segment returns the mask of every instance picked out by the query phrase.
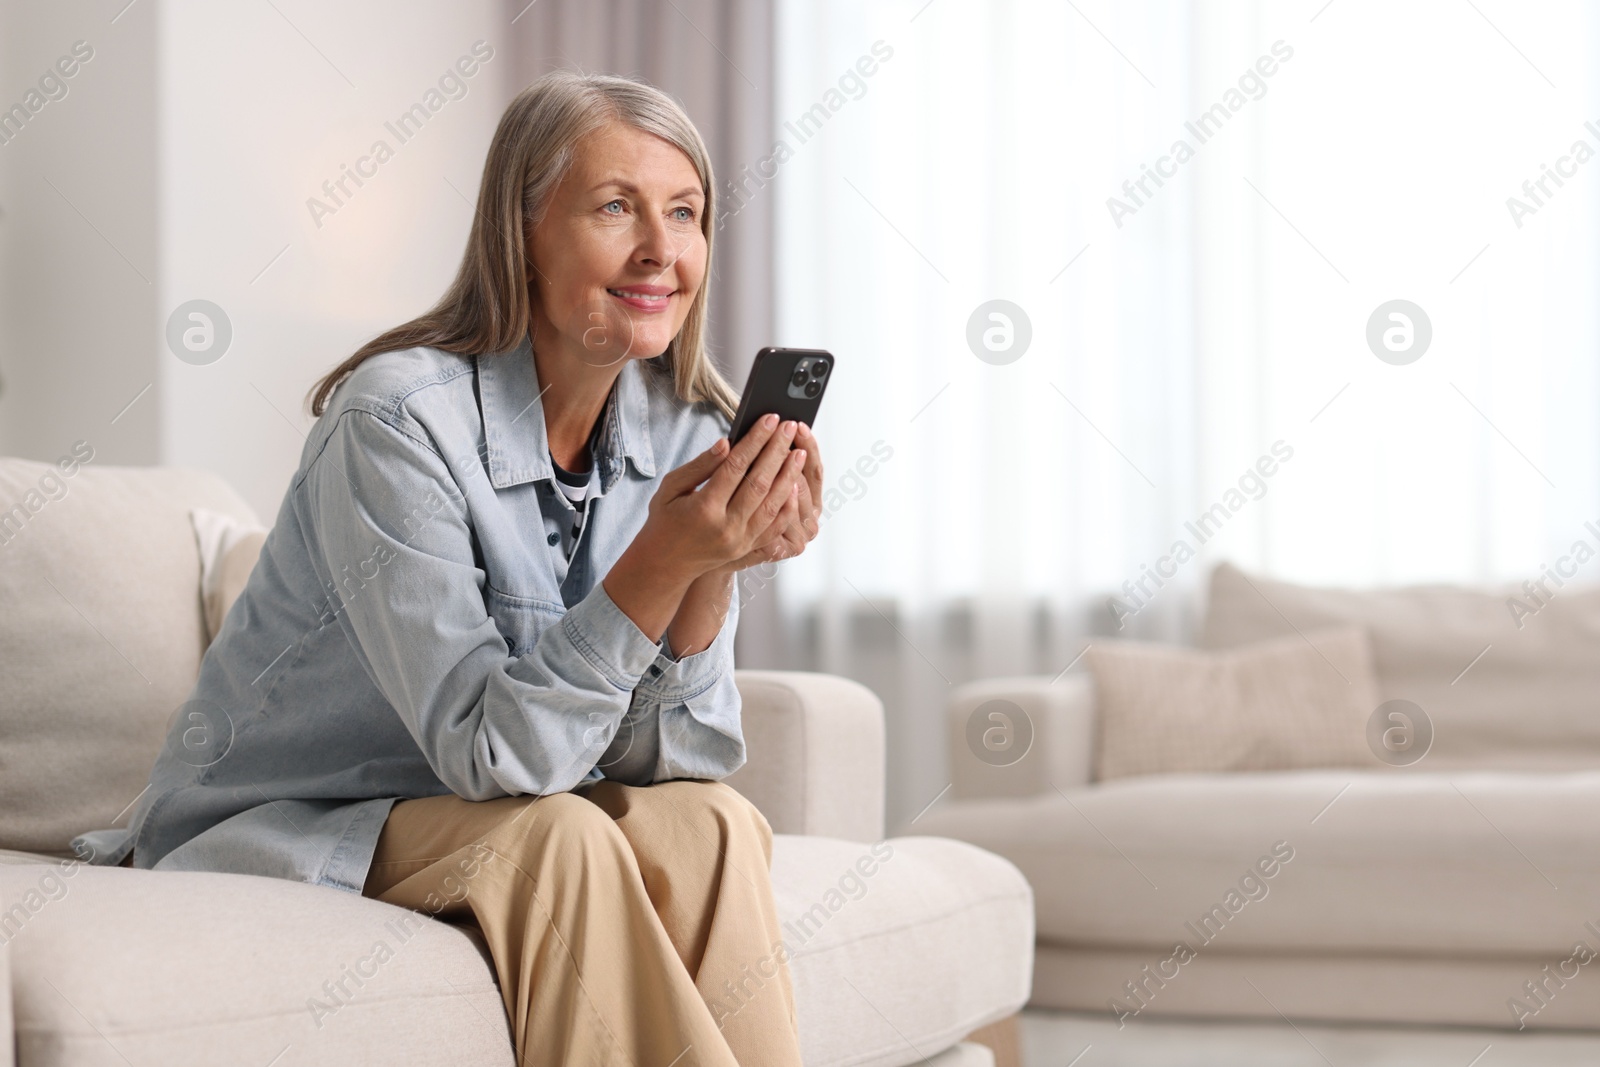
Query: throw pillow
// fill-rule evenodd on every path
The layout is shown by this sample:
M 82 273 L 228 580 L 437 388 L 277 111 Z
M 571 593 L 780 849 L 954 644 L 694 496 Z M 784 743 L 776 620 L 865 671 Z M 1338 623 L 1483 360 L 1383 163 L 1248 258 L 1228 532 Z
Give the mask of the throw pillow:
M 1134 775 L 1181 772 L 1261 771 L 1324 766 L 1372 766 L 1378 763 L 1366 745 L 1366 724 L 1379 702 L 1368 636 L 1362 627 L 1347 626 L 1310 631 L 1217 653 L 1134 641 L 1091 645 L 1086 658 L 1097 685 L 1098 730 L 1096 777 L 1101 780 Z
M 1235 648 L 1259 641 L 1327 627 L 1359 625 L 1368 630 L 1381 699 L 1404 698 L 1418 704 L 1432 723 L 1433 744 L 1420 768 L 1574 772 L 1600 768 L 1600 587 L 1592 561 L 1572 576 L 1573 564 L 1600 543 L 1599 529 L 1576 542 L 1566 555 L 1551 558 L 1543 576 L 1529 567 L 1529 579 L 1493 585 L 1428 584 L 1351 588 L 1299 585 L 1219 564 L 1212 573 L 1204 625 L 1197 645 L 1209 649 Z
M 221 513 L 197 508 L 190 513 L 199 547 L 201 566 L 200 589 L 208 644 L 215 639 L 230 608 L 242 591 L 257 560 L 268 531 Z

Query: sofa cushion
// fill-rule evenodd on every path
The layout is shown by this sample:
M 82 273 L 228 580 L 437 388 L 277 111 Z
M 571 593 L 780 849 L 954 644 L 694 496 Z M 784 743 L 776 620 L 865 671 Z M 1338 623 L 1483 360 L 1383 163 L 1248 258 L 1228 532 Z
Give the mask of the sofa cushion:
M 253 876 L 96 867 L 65 861 L 48 865 L 0 865 L 0 934 L 10 942 L 18 1063 L 45 1067 L 142 1064 L 270 1063 L 378 1065 L 464 1062 L 511 1065 L 513 1059 L 502 1001 L 489 963 L 468 931 L 434 921 L 397 928 L 405 909 L 325 887 Z
M 28 1065 L 270 1063 L 289 1045 L 296 1065 L 431 1065 L 451 1062 L 511 1065 L 512 1056 L 502 1002 L 480 939 L 462 928 L 429 921 L 403 941 L 393 924 L 406 910 L 371 899 L 293 881 L 227 874 L 153 871 L 45 863 L 15 853 L 0 857 L 0 943 L 10 941 L 19 1061 Z M 774 837 L 773 879 L 794 985 L 807 1067 L 888 1067 L 923 1062 L 972 1030 L 1014 1013 L 1028 998 L 1034 934 L 1030 888 L 1012 864 L 957 841 L 911 836 L 871 844 L 779 834 Z M 983 1050 L 968 1047 L 931 1060 L 942 1067 L 987 1063 Z M 380 941 L 392 947 L 381 966 L 367 965 Z M 349 995 L 331 996 L 323 984 L 342 981 Z M 335 1011 L 313 1011 L 313 998 Z
M 1600 771 L 1568 774 L 1490 772 L 1440 774 L 1322 770 L 1130 778 L 1028 800 L 972 800 L 933 808 L 918 826 L 975 843 L 1013 861 L 1035 888 L 1040 941 L 1073 946 L 1144 947 L 1164 958 L 1180 939 L 1201 952 L 1240 950 L 1513 954 L 1563 960 L 1579 938 L 1600 949 Z
M 0 458 L 0 508 L 17 505 L 0 514 L 0 603 L 12 608 L 0 612 L 0 812 L 0 848 L 64 853 L 76 833 L 116 825 L 145 787 L 167 727 L 194 684 L 206 640 L 199 591 L 199 555 L 188 511 L 199 506 L 254 521 L 250 508 L 220 478 L 198 471 L 104 467 L 80 461 L 70 477 L 56 464 Z
M 1100 780 L 1140 774 L 1274 770 L 1322 766 L 1370 767 L 1376 761 L 1366 742 L 1367 721 L 1378 705 L 1366 631 L 1350 626 L 1318 630 L 1211 653 L 1145 642 L 1113 641 L 1096 643 L 1086 651 L 1098 698 L 1099 722 L 1095 777 Z
M 891 1067 L 918 1062 L 976 1029 L 1020 1011 L 1030 992 L 1034 933 L 1032 893 L 1020 872 L 1006 860 L 959 841 L 919 836 L 892 838 L 872 845 L 829 838 L 776 835 L 771 877 L 791 966 L 805 1063 L 809 1066 Z
M 1534 601 L 1520 586 L 1477 589 L 1439 585 L 1360 590 L 1307 587 L 1246 574 L 1224 563 L 1213 570 L 1201 644 L 1209 648 L 1227 648 L 1318 627 L 1358 623 L 1370 633 L 1381 700 L 1406 699 L 1420 706 L 1432 724 L 1433 747 L 1412 770 L 1467 768 L 1575 770 L 1600 767 L 1600 586 L 1566 584 L 1534 610 Z

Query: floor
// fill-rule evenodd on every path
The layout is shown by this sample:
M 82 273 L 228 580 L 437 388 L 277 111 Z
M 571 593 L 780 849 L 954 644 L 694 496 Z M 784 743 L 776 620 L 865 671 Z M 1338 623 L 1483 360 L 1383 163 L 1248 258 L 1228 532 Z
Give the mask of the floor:
M 1292 1026 L 1282 1023 L 1219 1023 L 1167 1020 L 1133 1021 L 1119 1031 L 1114 1017 L 1032 1010 L 1022 1013 L 1023 1067 L 1581 1067 L 1600 1065 L 1600 1034 L 1524 1033 L 1489 1030 L 1439 1030 L 1387 1027 Z

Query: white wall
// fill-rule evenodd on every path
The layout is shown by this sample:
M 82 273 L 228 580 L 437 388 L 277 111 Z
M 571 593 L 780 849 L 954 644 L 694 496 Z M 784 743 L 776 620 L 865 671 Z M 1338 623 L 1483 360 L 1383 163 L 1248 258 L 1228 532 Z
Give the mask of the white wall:
M 231 350 L 214 365 L 192 366 L 169 356 L 162 361 L 163 386 L 172 408 L 161 429 L 162 462 L 209 467 L 226 476 L 269 522 L 279 505 L 311 421 L 303 400 L 308 386 L 372 335 L 426 310 L 446 288 L 461 258 L 487 144 L 507 99 L 507 17 L 496 0 L 397 6 L 368 0 L 331 6 L 296 0 L 235 6 L 171 0 L 162 6 L 162 184 L 164 309 L 200 297 L 224 308 L 235 330 Z M 456 100 L 439 93 L 439 108 L 405 144 L 385 127 L 426 95 L 479 40 L 489 53 Z M 395 153 L 358 187 L 347 178 L 334 213 L 315 220 L 306 202 L 314 196 L 332 205 L 321 186 L 357 163 L 381 138 Z
M 6 123 L 0 150 L 0 453 L 53 461 L 80 438 L 94 445 L 97 463 L 156 463 L 162 396 L 154 387 L 127 407 L 158 376 L 158 354 L 151 340 L 158 313 L 159 248 L 156 200 L 155 4 L 139 3 L 114 21 L 123 3 L 47 4 L 18 0 L 0 0 L 0 110 L 31 105 L 38 110 L 18 125 Z M 62 79 L 54 64 L 72 56 L 62 67 L 74 73 Z M 88 60 L 72 57 L 75 42 Z
M 63 100 L 48 103 L 0 153 L 0 260 L 5 294 L 0 305 L 0 453 L 51 459 L 79 436 L 96 444 L 97 462 L 197 466 L 221 473 L 269 522 L 279 506 L 311 420 L 303 402 L 307 387 L 367 338 L 424 310 L 442 293 L 460 260 L 486 147 L 509 93 L 509 15 L 497 0 L 405 5 L 356 2 L 330 7 L 300 0 L 218 6 L 190 0 L 140 0 L 117 17 L 126 0 L 90 5 L 48 5 L 9 0 L 0 9 L 0 100 L 8 105 L 77 39 L 95 48 Z M 220 359 L 200 366 L 178 359 L 166 345 L 166 323 L 173 309 L 197 297 L 220 306 L 233 326 L 232 344 Z M 428 119 L 404 144 L 385 127 L 430 91 L 478 40 L 494 52 Z M 381 138 L 394 155 L 317 225 L 306 202 L 336 180 Z M 148 383 L 152 386 L 113 426 L 109 420 Z M 83 212 L 86 222 L 44 180 L 48 178 Z

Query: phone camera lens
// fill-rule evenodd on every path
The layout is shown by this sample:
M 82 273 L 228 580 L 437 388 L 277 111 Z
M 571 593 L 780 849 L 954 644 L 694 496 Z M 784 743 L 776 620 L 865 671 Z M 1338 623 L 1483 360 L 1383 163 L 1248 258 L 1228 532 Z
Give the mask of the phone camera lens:
M 821 379 L 828 373 L 828 365 L 826 361 L 818 360 L 811 365 L 811 375 L 816 379 Z
M 819 381 L 811 380 L 806 383 L 804 387 L 804 393 L 807 398 L 814 398 L 821 392 L 821 385 Z
M 795 386 L 800 386 L 806 383 L 808 376 L 806 369 L 803 366 L 795 370 L 791 377 L 791 384 Z

